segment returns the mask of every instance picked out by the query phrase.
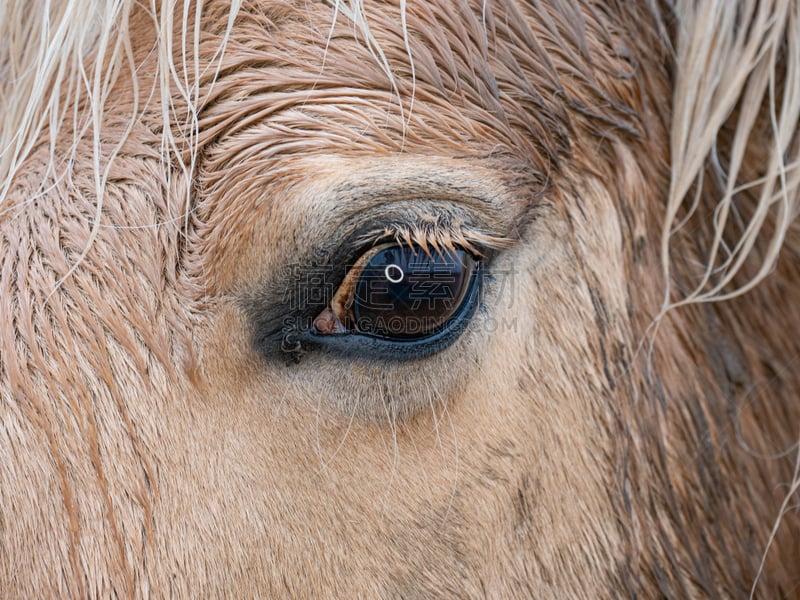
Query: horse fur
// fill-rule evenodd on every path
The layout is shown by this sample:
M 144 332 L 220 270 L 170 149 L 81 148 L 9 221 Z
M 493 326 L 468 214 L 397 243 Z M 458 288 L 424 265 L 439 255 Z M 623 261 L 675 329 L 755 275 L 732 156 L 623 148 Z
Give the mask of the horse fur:
M 287 0 L 117 2 L 14 0 L 0 4 L 0 494 L 0 594 L 4 597 L 697 597 L 792 596 L 800 583 L 800 520 L 794 507 L 798 489 L 800 237 L 797 222 L 800 182 L 800 2 L 793 0 L 598 2 L 588 0 L 304 3 Z M 288 353 L 273 337 L 297 296 L 285 274 L 352 251 L 355 241 L 411 230 L 418 241 L 485 248 L 491 274 L 479 309 L 465 334 L 444 352 L 413 362 L 372 362 L 312 351 Z

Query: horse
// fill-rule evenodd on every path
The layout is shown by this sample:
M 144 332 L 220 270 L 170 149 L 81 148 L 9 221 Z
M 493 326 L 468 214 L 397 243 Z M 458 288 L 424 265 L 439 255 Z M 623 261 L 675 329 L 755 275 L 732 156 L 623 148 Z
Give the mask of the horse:
M 0 559 L 0 595 L 6 598 L 237 597 L 355 598 L 786 597 L 797 595 L 800 534 L 798 511 L 800 408 L 800 229 L 800 2 L 796 0 L 318 0 L 112 0 L 8 0 L 0 5 Z

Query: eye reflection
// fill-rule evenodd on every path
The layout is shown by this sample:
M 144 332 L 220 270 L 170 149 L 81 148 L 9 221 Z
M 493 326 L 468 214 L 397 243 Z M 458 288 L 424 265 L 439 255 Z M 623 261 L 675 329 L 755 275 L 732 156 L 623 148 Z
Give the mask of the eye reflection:
M 391 283 L 396 284 L 402 282 L 405 274 L 401 267 L 395 264 L 391 264 L 386 267 L 384 272 L 387 280 Z
M 374 255 L 365 266 L 357 282 L 352 309 L 355 328 L 358 332 L 396 339 L 413 339 L 426 336 L 441 328 L 458 310 L 468 290 L 475 264 L 471 256 L 462 249 L 449 249 L 427 253 L 418 247 L 394 246 L 385 248 Z

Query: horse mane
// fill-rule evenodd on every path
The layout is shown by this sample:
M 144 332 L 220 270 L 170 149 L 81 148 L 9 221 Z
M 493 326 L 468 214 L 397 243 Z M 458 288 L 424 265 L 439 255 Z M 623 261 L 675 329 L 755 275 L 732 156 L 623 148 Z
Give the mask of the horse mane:
M 746 292 L 769 275 L 776 263 L 800 205 L 800 3 L 792 0 L 761 2 L 750 0 L 737 2 L 677 0 L 674 9 L 678 19 L 671 138 L 671 182 L 662 233 L 662 266 L 666 276 L 665 308 L 691 302 L 729 299 Z M 677 232 L 699 218 L 715 224 L 705 249 L 707 261 L 695 286 L 680 300 L 671 304 L 669 290 L 672 241 Z M 736 214 L 743 191 L 756 194 L 757 202 L 734 238 L 728 235 L 729 221 L 745 215 Z M 754 249 L 760 243 L 765 245 L 754 273 L 744 281 L 736 281 Z M 709 183 L 717 200 L 706 211 L 700 210 L 699 196 Z M 755 157 L 747 151 L 754 146 L 766 154 Z

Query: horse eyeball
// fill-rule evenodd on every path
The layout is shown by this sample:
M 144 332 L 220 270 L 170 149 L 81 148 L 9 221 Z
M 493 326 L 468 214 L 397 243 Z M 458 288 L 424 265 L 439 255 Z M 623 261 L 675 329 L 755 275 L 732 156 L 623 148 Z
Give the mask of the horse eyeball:
M 352 329 L 358 333 L 393 340 L 415 340 L 425 338 L 445 329 L 458 316 L 473 284 L 478 262 L 463 249 L 445 249 L 433 252 L 423 251 L 420 247 L 393 245 L 381 249 L 369 258 L 355 283 L 352 301 Z

